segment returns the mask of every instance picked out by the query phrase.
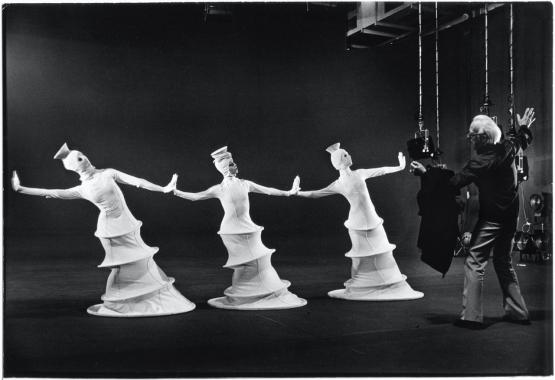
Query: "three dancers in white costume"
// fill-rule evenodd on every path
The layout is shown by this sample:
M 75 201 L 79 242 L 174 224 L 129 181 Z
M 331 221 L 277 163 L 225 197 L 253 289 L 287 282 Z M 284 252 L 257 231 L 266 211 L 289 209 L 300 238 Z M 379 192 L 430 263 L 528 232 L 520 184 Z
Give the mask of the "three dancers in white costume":
M 251 192 L 277 196 L 290 196 L 297 193 L 299 189 L 299 178 L 295 178 L 292 188 L 288 191 L 284 191 L 260 185 L 250 181 L 237 178 L 238 168 L 226 146 L 215 151 L 211 154 L 216 168 L 224 177 L 221 183 L 201 192 L 193 193 L 174 190 L 174 194 L 182 198 L 193 201 L 218 198 L 224 210 L 224 216 L 218 233 L 228 251 L 228 259 L 224 267 L 234 270 L 231 286 L 226 289 L 223 297 L 214 298 L 207 301 L 211 306 L 226 309 L 249 310 L 282 309 L 296 308 L 306 305 L 307 301 L 288 291 L 291 282 L 281 279 L 271 264 L 271 256 L 275 249 L 268 249 L 261 240 L 262 227 L 255 224 L 251 219 L 249 211 L 250 207 L 249 196 Z
M 345 255 L 352 259 L 351 278 L 345 282 L 345 288 L 328 292 L 330 297 L 351 300 L 382 301 L 415 299 L 423 297 L 423 293 L 413 290 L 399 270 L 392 254 L 395 245 L 389 243 L 381 219 L 377 214 L 371 200 L 365 183 L 365 179 L 404 170 L 406 158 L 399 152 L 399 166 L 351 170 L 352 161 L 350 155 L 337 143 L 327 148 L 333 165 L 340 173 L 339 178 L 323 190 L 300 191 L 300 179 L 296 177 L 290 190 L 285 191 L 263 186 L 250 181 L 237 178 L 238 170 L 230 152 L 224 147 L 212 153 L 215 167 L 223 176 L 222 182 L 202 192 L 193 193 L 176 190 L 177 178 L 175 174 L 167 186 L 162 187 L 113 169 L 96 169 L 82 153 L 63 145 L 53 158 L 62 160 L 64 167 L 80 175 L 81 185 L 68 189 L 41 189 L 22 186 L 15 171 L 12 180 L 13 189 L 24 194 L 63 199 L 87 199 L 100 209 L 96 233 L 105 250 L 105 260 L 98 266 L 111 269 L 102 303 L 90 307 L 86 310 L 92 315 L 119 317 L 156 316 L 188 312 L 196 307 L 173 287 L 174 279 L 166 276 L 152 258 L 159 248 L 146 246 L 140 235 L 141 222 L 135 219 L 128 208 L 117 182 L 157 192 L 172 193 L 182 198 L 193 201 L 218 198 L 224 210 L 224 216 L 218 233 L 228 251 L 228 259 L 224 267 L 233 270 L 232 284 L 224 292 L 224 296 L 208 300 L 209 305 L 217 308 L 243 310 L 289 309 L 304 306 L 308 302 L 289 291 L 290 282 L 281 279 L 270 262 L 275 249 L 266 248 L 261 239 L 262 227 L 255 224 L 250 217 L 249 192 L 278 196 L 296 196 L 314 198 L 337 194 L 343 195 L 350 203 L 349 219 L 345 222 L 352 242 L 352 249 Z
M 344 283 L 345 288 L 331 291 L 327 294 L 331 297 L 349 300 L 378 301 L 408 300 L 422 298 L 424 293 L 413 290 L 406 281 L 406 277 L 400 272 L 392 253 L 395 246 L 388 241 L 383 225 L 383 219 L 379 217 L 370 198 L 365 180 L 370 178 L 400 171 L 406 167 L 406 159 L 401 152 L 398 156 L 399 166 L 368 169 L 351 170 L 352 161 L 351 157 L 346 150 L 340 148 L 340 144 L 336 143 L 325 149 L 331 154 L 331 162 L 335 169 L 339 171 L 339 178 L 327 187 L 319 190 L 309 191 L 298 191 L 298 196 L 309 198 L 317 198 L 337 194 L 344 196 L 350 204 L 350 209 L 348 218 L 344 225 L 348 229 L 352 244 L 351 250 L 344 255 L 352 259 L 351 278 Z
M 76 150 L 70 150 L 65 143 L 53 158 L 60 159 L 67 170 L 73 171 L 80 175 L 81 184 L 70 189 L 49 189 L 33 188 L 22 186 L 16 172 L 13 173 L 12 186 L 15 191 L 25 194 L 60 199 L 86 199 L 100 209 L 95 235 L 99 238 L 105 250 L 105 259 L 98 267 L 111 269 L 104 295 L 100 298 L 105 302 L 87 308 L 87 312 L 93 315 L 115 317 L 132 317 L 155 316 L 183 313 L 193 310 L 196 306 L 177 291 L 173 285 L 174 279 L 165 275 L 152 258 L 158 251 L 158 247 L 150 247 L 143 242 L 140 233 L 142 223 L 133 216 L 128 208 L 123 195 L 117 183 L 122 183 L 157 192 L 169 193 L 174 190 L 177 178 L 175 175 L 169 185 L 162 187 L 114 169 L 96 169 L 84 154 Z

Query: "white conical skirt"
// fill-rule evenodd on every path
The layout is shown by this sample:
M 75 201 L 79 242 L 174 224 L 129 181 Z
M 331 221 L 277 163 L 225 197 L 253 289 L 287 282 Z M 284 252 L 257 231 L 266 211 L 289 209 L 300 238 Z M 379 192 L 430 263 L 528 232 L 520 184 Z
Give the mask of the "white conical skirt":
M 107 282 L 105 294 L 100 298 L 104 301 L 120 301 L 137 297 L 157 291 L 173 283 L 175 279 L 167 277 L 165 273 L 159 268 L 152 257 L 136 262 L 112 268 Z
M 287 289 L 290 285 L 289 281 L 281 280 L 278 274 L 271 264 L 271 255 L 273 251 L 266 248 L 260 240 L 260 233 L 253 233 L 254 237 L 246 238 L 242 235 L 240 239 L 227 239 L 230 235 L 221 236 L 229 252 L 230 247 L 237 253 L 240 249 L 238 242 L 243 242 L 243 250 L 251 250 L 253 240 L 258 247 L 265 248 L 265 255 L 245 263 L 233 265 L 234 273 L 232 279 L 232 285 L 224 291 L 225 296 L 208 300 L 209 305 L 219 308 L 245 310 L 282 309 L 293 308 L 306 305 L 306 300 L 298 297 Z M 258 252 L 264 252 L 261 248 Z M 232 244 L 228 245 L 231 240 Z
M 343 284 L 347 288 L 362 288 L 374 286 L 379 286 L 393 284 L 405 280 L 406 276 L 402 275 L 393 256 L 392 252 L 382 253 L 382 254 L 363 257 L 355 257 L 351 258 L 352 262 L 351 271 L 351 278 Z
M 93 315 L 109 317 L 147 317 L 160 316 L 184 313 L 195 309 L 196 305 L 187 299 L 169 283 L 166 287 L 148 294 L 134 298 L 115 302 L 106 301 L 102 304 L 95 305 L 88 308 L 87 312 Z
M 207 304 L 217 308 L 236 310 L 265 310 L 288 309 L 300 307 L 307 304 L 306 300 L 297 296 L 285 289 L 279 291 L 263 297 L 239 298 L 228 297 L 228 296 L 210 299 Z
M 232 286 L 228 287 L 224 292 L 225 296 L 240 298 L 246 298 L 256 296 L 264 296 L 287 288 L 291 284 L 287 281 L 281 280 L 271 263 L 271 254 L 235 267 L 232 279 Z
M 374 229 L 370 230 L 362 230 L 348 229 L 352 244 L 351 250 L 344 255 L 348 257 L 362 257 L 379 254 L 392 251 L 397 247 L 389 242 L 382 223 Z
M 102 263 L 97 267 L 113 267 L 137 261 L 154 255 L 160 249 L 157 247 L 149 247 L 142 239 L 140 232 L 140 223 L 139 226 L 136 230 L 121 236 L 107 238 L 99 237 L 99 239 L 105 251 L 105 257 Z
M 228 268 L 232 268 L 237 265 L 241 265 L 259 258 L 273 253 L 276 249 L 271 249 L 265 246 L 261 239 L 262 228 L 260 230 L 249 233 L 235 234 L 219 234 L 228 252 L 228 259 L 224 267 Z
M 352 288 L 340 289 L 328 292 L 328 295 L 333 298 L 357 301 L 391 301 L 412 300 L 421 298 L 425 295 L 421 292 L 413 290 L 407 282 L 403 280 L 403 281 L 393 284 L 388 285 L 364 288 Z
M 334 290 L 328 293 L 329 297 L 351 300 L 378 301 L 406 300 L 422 298 L 424 293 L 413 290 L 406 281 L 406 277 L 401 273 L 393 256 L 392 250 L 395 246 L 389 243 L 382 225 L 373 230 L 349 230 L 353 248 L 346 255 L 352 259 L 351 278 L 344 283 L 345 289 Z
M 178 292 L 173 285 L 174 279 L 167 276 L 157 265 L 152 256 L 157 251 L 148 246 L 143 242 L 138 229 L 124 236 L 109 239 L 101 238 L 102 243 L 106 250 L 106 257 L 116 257 L 108 254 L 116 251 L 125 252 L 127 260 L 132 259 L 132 251 L 137 253 L 134 261 L 111 267 L 111 272 L 108 278 L 105 293 L 101 298 L 105 303 L 89 307 L 87 311 L 94 315 L 116 317 L 132 317 L 155 316 L 184 313 L 194 309 L 195 305 Z M 150 251 L 150 256 L 144 257 Z

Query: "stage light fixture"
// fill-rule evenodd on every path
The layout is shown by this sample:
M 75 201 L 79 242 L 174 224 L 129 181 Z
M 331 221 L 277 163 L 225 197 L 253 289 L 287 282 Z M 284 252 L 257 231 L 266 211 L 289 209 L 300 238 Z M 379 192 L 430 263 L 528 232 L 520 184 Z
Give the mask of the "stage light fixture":
M 418 132 L 415 136 L 415 138 L 407 141 L 407 148 L 409 157 L 413 160 L 416 160 L 428 158 L 433 158 L 439 156 L 439 151 L 435 147 L 433 139 L 429 134 L 427 129 L 422 132 Z
M 545 203 L 543 198 L 541 195 L 537 194 L 532 194 L 530 197 L 529 203 L 532 210 L 536 213 L 540 212 L 543 208 Z
M 547 249 L 547 237 L 544 231 L 538 231 L 532 237 L 535 247 L 540 250 L 543 251 Z
M 521 252 L 526 250 L 530 241 L 530 234 L 526 232 L 520 231 L 518 231 L 515 235 L 515 240 L 516 246 L 518 251 L 522 251 Z

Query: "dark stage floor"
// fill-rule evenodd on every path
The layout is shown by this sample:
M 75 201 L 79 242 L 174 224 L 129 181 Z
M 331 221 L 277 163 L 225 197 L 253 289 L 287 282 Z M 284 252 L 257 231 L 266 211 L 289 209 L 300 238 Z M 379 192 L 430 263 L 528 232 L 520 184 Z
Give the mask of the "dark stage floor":
M 213 309 L 205 303 L 208 298 L 219 296 L 230 282 L 232 271 L 221 268 L 227 256 L 217 236 L 166 239 L 145 237 L 145 242 L 159 242 L 161 249 L 156 259 L 161 268 L 176 279 L 176 287 L 197 305 L 197 309 L 187 314 L 155 318 L 123 319 L 100 318 L 87 315 L 86 307 L 98 303 L 109 271 L 96 268 L 104 256 L 100 244 L 92 237 L 81 238 L 58 236 L 47 238 L 5 238 L 4 375 L 28 377 L 127 377 L 280 376 L 475 375 L 545 375 L 553 373 L 552 324 L 552 271 L 549 265 L 530 264 L 517 267 L 522 289 L 533 318 L 532 326 L 521 326 L 503 322 L 500 289 L 490 264 L 485 289 L 485 310 L 489 327 L 481 331 L 464 330 L 451 325 L 460 310 L 462 283 L 462 258 L 455 259 L 450 273 L 444 278 L 420 262 L 416 252 L 410 252 L 410 242 L 401 243 L 396 255 L 399 266 L 413 287 L 426 293 L 423 300 L 373 303 L 340 301 L 328 298 L 326 292 L 340 287 L 349 274 L 349 261 L 342 255 L 348 248 L 344 237 L 265 239 L 268 246 L 278 248 L 273 261 L 280 276 L 293 282 L 291 290 L 309 301 L 306 307 L 291 310 L 242 312 Z

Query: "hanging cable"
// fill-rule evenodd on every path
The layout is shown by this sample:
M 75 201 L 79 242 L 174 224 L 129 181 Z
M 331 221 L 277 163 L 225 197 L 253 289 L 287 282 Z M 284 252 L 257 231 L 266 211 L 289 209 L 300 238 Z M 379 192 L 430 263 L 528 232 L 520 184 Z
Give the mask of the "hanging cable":
M 485 3 L 484 8 L 484 52 L 485 50 L 484 57 L 485 60 L 484 65 L 484 86 L 485 90 L 484 95 L 484 102 L 480 109 L 481 112 L 489 116 L 491 103 L 489 97 L 489 84 L 488 49 L 488 5 L 489 4 Z
M 424 127 L 423 104 L 423 90 L 422 67 L 422 14 L 422 4 L 420 1 L 418 4 L 418 108 L 416 117 L 418 128 L 414 135 L 413 139 L 407 141 L 407 146 L 410 158 L 414 159 L 431 158 L 435 157 L 437 151 L 435 149 L 432 136 L 430 136 L 430 131 Z M 436 112 L 436 123 L 437 121 L 437 111 Z
M 419 101 L 418 118 L 418 122 L 419 130 L 423 131 L 423 102 L 422 79 L 422 5 L 420 1 L 418 4 L 418 37 L 419 59 L 419 64 L 418 68 L 419 72 Z
M 509 92 L 509 99 L 508 97 L 509 107 L 508 111 L 509 113 L 509 128 L 514 130 L 515 126 L 515 122 L 514 118 L 515 114 L 514 95 L 514 65 L 513 42 L 514 19 L 513 10 L 513 5 L 511 2 L 509 10 L 509 71 L 510 75 L 509 80 L 510 85 Z
M 422 73 L 422 4 L 420 1 L 418 4 L 418 21 L 419 29 L 418 33 L 419 49 L 419 103 L 418 124 L 419 130 L 424 140 L 424 145 L 421 151 L 425 154 L 430 154 L 429 139 L 429 133 L 428 129 L 424 128 L 423 105 L 423 96 Z
M 509 6 L 509 91 L 508 102 L 509 124 L 509 129 L 515 132 L 516 125 L 515 120 L 515 105 L 514 76 L 515 78 L 514 69 L 514 20 L 513 5 L 512 2 Z M 520 148 L 515 158 L 515 162 L 517 173 L 517 182 L 520 183 L 528 180 L 528 163 L 527 158 L 524 154 L 523 150 Z M 525 205 L 523 199 L 523 207 L 527 207 Z
M 520 207 L 522 210 L 524 218 L 524 221 L 520 227 L 520 231 L 528 233 L 530 231 L 531 225 L 527 216 L 526 209 L 527 204 L 526 204 L 525 200 L 525 196 L 523 187 L 521 184 L 520 189 L 519 200 L 521 204 Z M 517 218 L 517 226 L 520 225 L 520 212 Z
M 438 43 L 439 39 L 438 18 L 438 4 L 439 3 L 435 2 L 435 74 L 436 96 L 436 117 L 437 149 L 439 152 L 440 144 L 440 134 L 439 113 L 439 54 Z
M 485 7 L 485 18 L 484 16 L 485 24 L 484 44 L 485 52 L 485 92 L 486 98 L 489 97 L 489 74 L 488 69 L 489 71 L 488 52 L 488 6 L 486 2 Z

